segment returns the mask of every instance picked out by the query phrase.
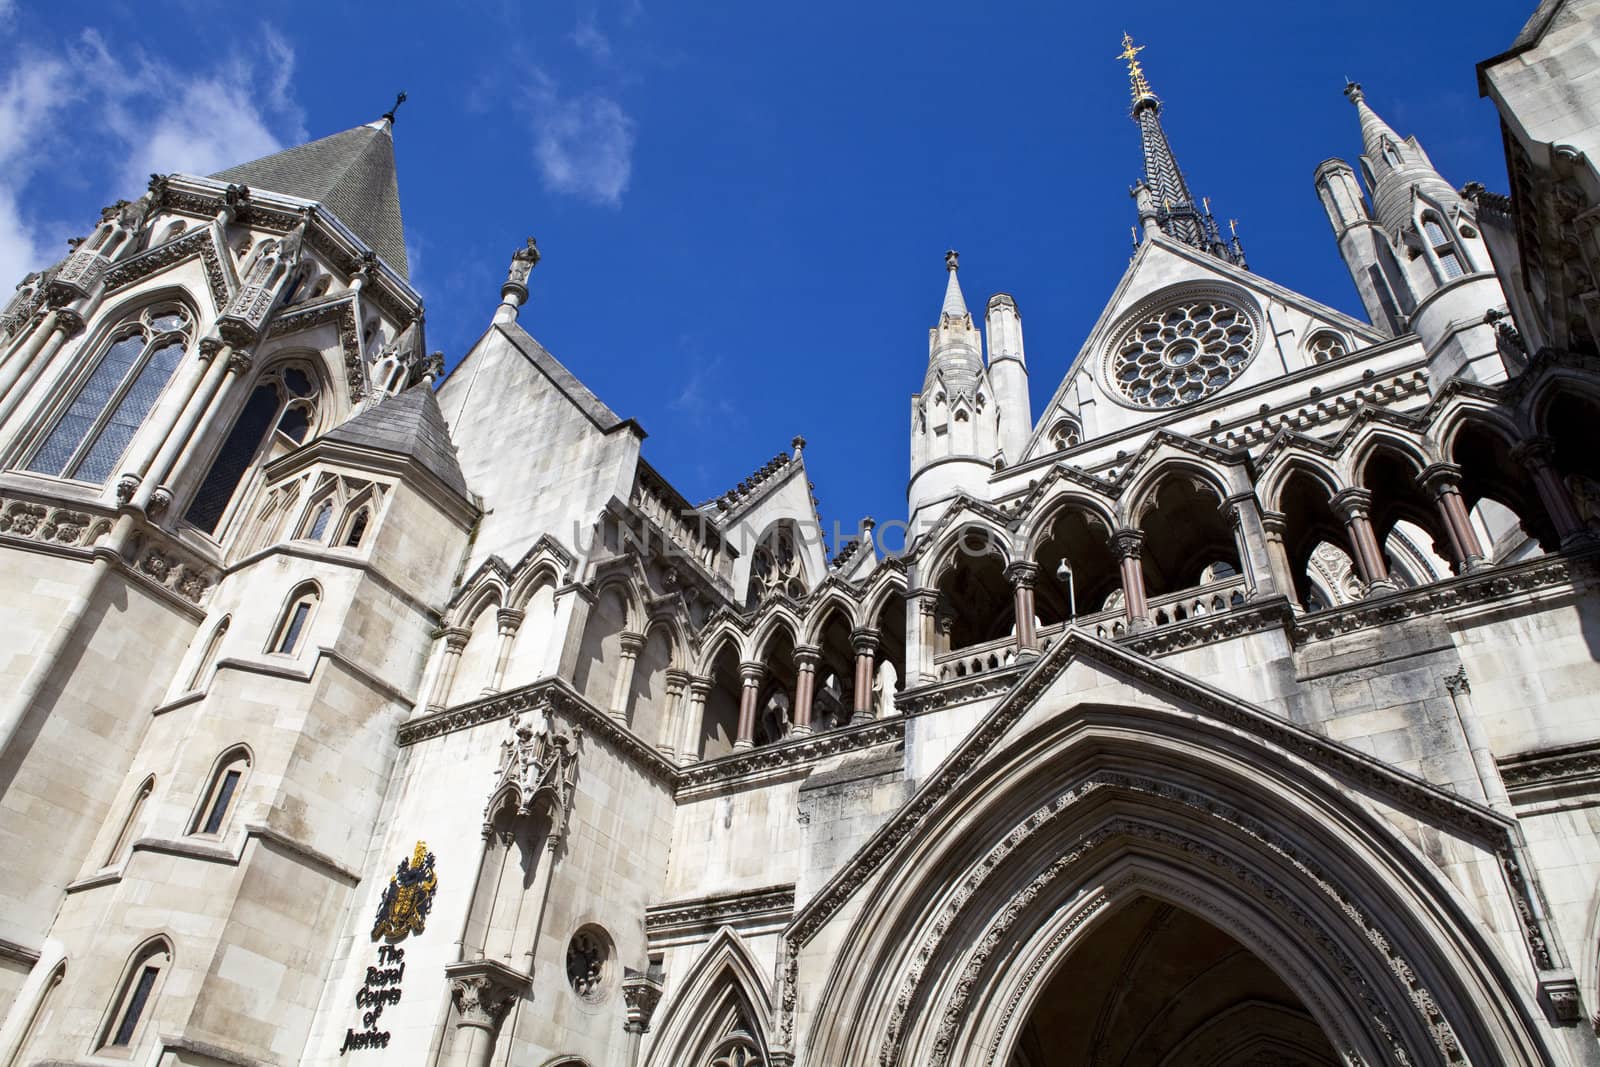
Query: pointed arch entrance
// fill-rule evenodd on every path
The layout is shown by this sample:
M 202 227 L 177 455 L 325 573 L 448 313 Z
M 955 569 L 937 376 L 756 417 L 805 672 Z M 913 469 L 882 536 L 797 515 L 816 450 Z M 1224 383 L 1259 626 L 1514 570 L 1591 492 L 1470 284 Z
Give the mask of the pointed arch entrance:
M 1309 1065 L 1334 1050 L 1343 1064 L 1543 1064 L 1551 1061 L 1528 957 L 1534 937 L 1490 933 L 1484 910 L 1517 907 L 1510 882 L 1482 902 L 1470 902 L 1396 826 L 1420 818 L 1460 849 L 1493 865 L 1505 831 L 1486 810 L 1414 782 L 1380 781 L 1359 755 L 1075 630 L 1051 651 L 864 847 L 798 914 L 788 930 L 784 971 L 802 1005 L 781 1029 L 795 1034 L 797 1063 L 937 1067 L 1026 1067 L 1026 1035 L 1058 978 L 1079 996 L 1098 978 L 1080 950 L 1143 898 L 1193 916 L 1243 952 L 1231 1002 L 1215 1008 L 1259 1021 L 1253 1043 L 1278 1051 L 1292 1043 Z M 1216 1035 L 1173 1022 L 1162 1056 L 1215 1043 Z M 1139 1054 L 1119 1062 L 1162 1063 Z

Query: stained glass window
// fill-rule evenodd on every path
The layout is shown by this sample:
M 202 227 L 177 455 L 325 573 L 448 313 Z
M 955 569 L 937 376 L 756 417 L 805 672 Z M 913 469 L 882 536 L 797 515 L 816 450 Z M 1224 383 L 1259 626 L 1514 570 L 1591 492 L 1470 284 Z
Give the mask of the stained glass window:
M 97 483 L 109 478 L 130 441 L 153 409 L 183 358 L 189 317 L 181 309 L 146 310 L 140 325 L 113 340 L 28 465 L 29 471 Z

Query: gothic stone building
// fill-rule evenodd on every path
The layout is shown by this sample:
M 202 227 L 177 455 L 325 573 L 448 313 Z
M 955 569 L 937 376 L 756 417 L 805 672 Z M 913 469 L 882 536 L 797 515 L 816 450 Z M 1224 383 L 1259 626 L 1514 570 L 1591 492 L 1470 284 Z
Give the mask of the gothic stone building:
M 390 117 L 206 177 L 172 173 L 112 208 L 62 262 L 23 281 L 0 324 L 0 806 L 0 1064 L 612 1067 L 1600 1064 L 1600 608 L 1595 560 L 1600 529 L 1600 0 L 1546 0 L 1507 51 L 1477 68 L 1502 122 L 1511 189 L 1457 188 L 1351 84 L 1353 165 L 1330 158 L 1313 179 L 1366 313 L 1356 319 L 1253 273 L 1178 168 L 1135 46 L 1125 42 L 1142 155 L 1136 252 L 1037 422 L 1017 302 L 1000 293 L 972 314 L 951 252 L 911 424 L 907 548 L 887 554 L 871 532 L 825 554 L 800 440 L 727 494 L 695 507 L 641 456 L 642 430 L 589 391 L 518 322 L 538 250 L 518 250 L 488 328 L 448 377 L 427 353 L 401 227 Z

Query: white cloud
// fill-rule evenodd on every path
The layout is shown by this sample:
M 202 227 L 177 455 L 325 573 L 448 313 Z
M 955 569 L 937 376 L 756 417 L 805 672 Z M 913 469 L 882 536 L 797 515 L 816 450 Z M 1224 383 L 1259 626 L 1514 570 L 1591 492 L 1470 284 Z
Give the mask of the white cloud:
M 9 297 L 8 289 L 29 272 L 43 265 L 48 256 L 37 227 L 25 219 L 18 203 L 20 191 L 46 153 L 39 152 L 39 143 L 49 137 L 55 115 L 71 101 L 74 95 L 65 64 L 49 56 L 26 50 L 0 87 L 0 304 Z
M 610 60 L 612 52 L 609 39 L 598 27 L 592 13 L 581 17 L 571 39 L 575 45 L 597 63 L 604 64 Z
M 615 207 L 619 206 L 630 179 L 636 125 L 615 100 L 594 93 L 563 100 L 549 87 L 535 108 L 535 154 L 546 186 L 552 191 Z
M 122 187 L 131 192 L 142 188 L 152 173 L 182 172 L 204 176 L 277 151 L 282 144 L 267 127 L 247 89 L 206 77 L 183 86 L 178 96 L 164 105 L 151 122 L 145 135 L 130 145 L 131 150 L 122 177 Z
M 50 148 L 65 140 L 58 130 L 72 130 L 72 151 L 82 175 L 114 174 L 112 187 L 102 192 L 105 200 L 139 195 L 151 173 L 186 172 L 205 175 L 280 149 L 283 144 L 274 129 L 297 141 L 304 139 L 303 114 L 292 98 L 294 51 L 284 39 L 268 26 L 257 39 L 264 45 L 249 59 L 238 53 L 207 70 L 182 69 L 123 42 L 113 52 L 93 29 L 59 52 L 24 41 L 16 48 L 10 71 L 0 70 L 0 289 L 54 257 L 41 243 L 39 221 L 29 209 L 28 186 L 42 160 L 63 158 Z M 0 0 L 1 23 L 12 0 Z M 75 223 L 81 229 L 94 219 L 91 213 Z

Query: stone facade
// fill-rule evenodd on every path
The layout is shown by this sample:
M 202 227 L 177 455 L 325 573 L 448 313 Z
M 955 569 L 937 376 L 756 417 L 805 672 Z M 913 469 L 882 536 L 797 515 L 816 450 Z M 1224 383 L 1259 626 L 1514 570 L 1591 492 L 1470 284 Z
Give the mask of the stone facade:
M 919 1064 L 1596 1064 L 1600 974 L 1600 546 L 1600 352 L 1595 351 L 1593 107 L 1600 2 L 1546 0 L 1510 51 L 1479 66 L 1505 124 L 1512 195 L 1453 185 L 1351 85 L 1357 165 L 1329 159 L 1312 179 L 1368 315 L 1357 320 L 1254 274 L 1173 159 L 1136 44 L 1124 41 L 1145 171 L 1134 192 L 1140 247 L 1040 416 L 1033 419 L 1020 309 L 1003 293 L 971 315 L 953 251 L 913 404 L 905 552 L 886 554 L 871 521 L 846 545 L 824 545 L 799 437 L 729 492 L 694 506 L 641 456 L 642 430 L 591 393 L 518 323 L 540 253 L 517 250 L 488 330 L 442 382 L 404 264 L 389 117 L 212 177 L 159 177 L 139 202 L 114 204 L 66 260 L 24 281 L 0 318 L 0 586 L 13 590 L 0 632 L 0 1064 L 754 1067 Z

